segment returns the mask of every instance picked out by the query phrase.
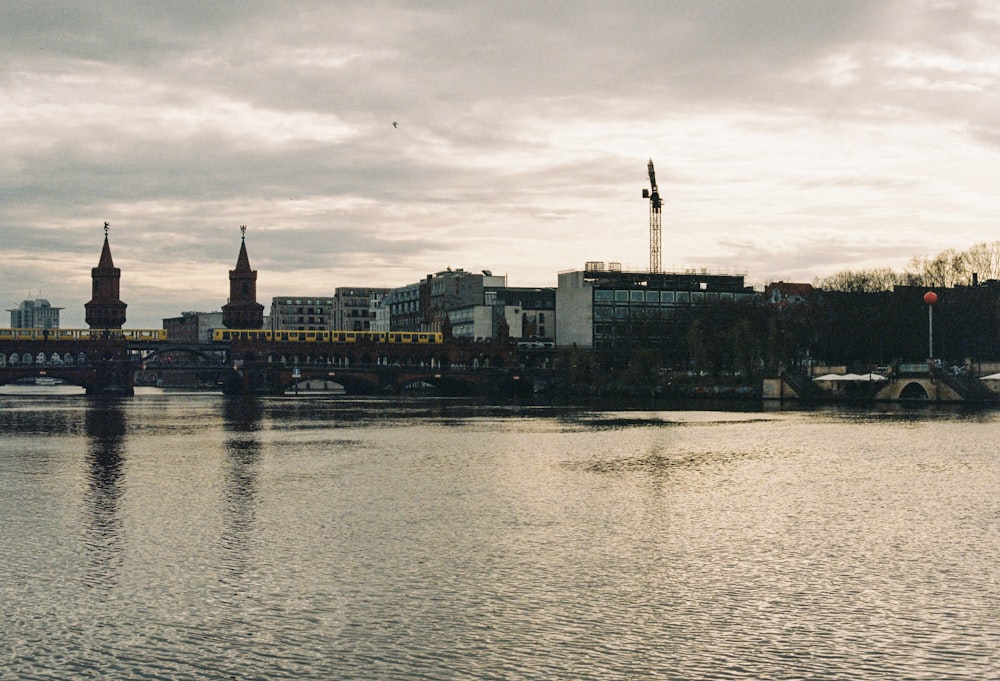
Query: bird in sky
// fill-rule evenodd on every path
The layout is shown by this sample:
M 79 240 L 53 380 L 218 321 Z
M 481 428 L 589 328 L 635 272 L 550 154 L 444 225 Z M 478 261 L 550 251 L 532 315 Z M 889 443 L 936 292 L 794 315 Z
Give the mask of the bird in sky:
M 395 121 L 394 120 L 392 124 L 394 128 L 398 128 L 398 123 Z

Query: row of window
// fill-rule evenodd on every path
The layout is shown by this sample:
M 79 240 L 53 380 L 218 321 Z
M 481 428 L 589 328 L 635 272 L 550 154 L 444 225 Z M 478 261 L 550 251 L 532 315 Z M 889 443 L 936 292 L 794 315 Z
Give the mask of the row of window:
M 594 289 L 594 301 L 596 305 L 620 303 L 647 304 L 683 304 L 703 302 L 732 301 L 748 300 L 754 298 L 753 294 L 726 292 L 700 291 L 673 291 L 614 289 Z
M 294 309 L 287 307 L 279 306 L 276 311 L 276 314 L 280 315 L 299 314 L 299 315 L 306 314 L 314 315 L 315 314 L 323 315 L 332 313 L 332 309 L 318 308 L 311 308 L 299 307 Z
M 276 298 L 274 301 L 276 305 L 333 305 L 333 299 L 328 298 L 322 299 L 302 299 L 280 298 Z

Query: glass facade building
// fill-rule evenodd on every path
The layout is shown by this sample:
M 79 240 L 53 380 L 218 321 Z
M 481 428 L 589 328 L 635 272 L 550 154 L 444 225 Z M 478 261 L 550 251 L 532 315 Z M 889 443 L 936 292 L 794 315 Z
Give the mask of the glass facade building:
M 673 349 L 683 347 L 690 322 L 700 305 L 729 304 L 756 300 L 759 296 L 746 284 L 742 275 L 712 274 L 705 271 L 674 273 L 627 272 L 604 267 L 602 263 L 589 263 L 586 269 L 560 273 L 556 307 L 558 311 L 556 339 L 558 345 L 564 347 L 573 346 L 601 350 L 641 346 L 658 347 L 668 357 Z

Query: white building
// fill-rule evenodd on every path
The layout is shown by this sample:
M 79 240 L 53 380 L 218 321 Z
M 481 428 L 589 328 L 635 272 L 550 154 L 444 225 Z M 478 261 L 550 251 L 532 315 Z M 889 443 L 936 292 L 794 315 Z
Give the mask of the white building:
M 49 300 L 39 298 L 32 300 L 25 300 L 21 302 L 18 308 L 9 310 L 11 317 L 11 328 L 59 329 L 59 311 L 64 308 L 52 307 Z

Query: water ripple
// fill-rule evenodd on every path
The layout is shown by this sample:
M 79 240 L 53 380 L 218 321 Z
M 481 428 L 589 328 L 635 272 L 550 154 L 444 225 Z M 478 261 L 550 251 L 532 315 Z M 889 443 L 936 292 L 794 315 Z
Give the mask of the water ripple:
M 378 403 L 165 397 L 108 407 L 54 402 L 58 415 L 0 414 L 17 429 L 0 435 L 0 521 L 6 549 L 0 575 L 0 678 L 269 679 L 980 679 L 1000 677 L 1000 587 L 1000 461 L 990 445 L 1000 433 L 996 417 L 868 416 L 847 413 L 585 412 L 530 413 L 411 402 L 372 409 Z M 44 439 L 24 436 L 59 423 Z

